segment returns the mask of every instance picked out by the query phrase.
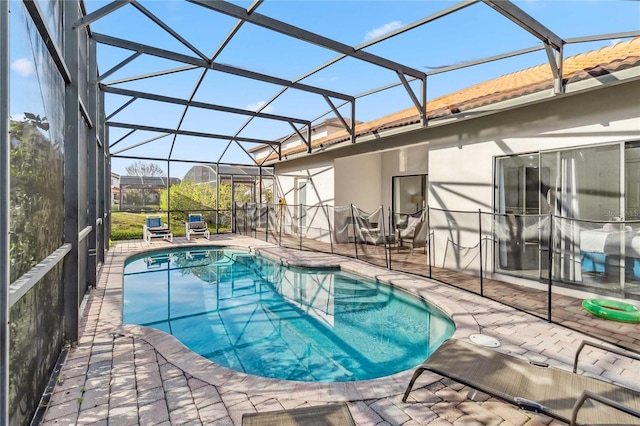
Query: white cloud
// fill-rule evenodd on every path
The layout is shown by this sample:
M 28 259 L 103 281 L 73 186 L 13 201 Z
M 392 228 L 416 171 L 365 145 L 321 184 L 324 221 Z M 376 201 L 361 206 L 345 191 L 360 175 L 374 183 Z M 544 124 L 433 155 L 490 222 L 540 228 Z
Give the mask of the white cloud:
M 368 41 L 377 38 L 381 36 L 397 29 L 404 25 L 399 21 L 393 21 L 378 27 L 367 33 L 364 41 Z
M 253 111 L 257 111 L 265 105 L 267 103 L 264 101 L 259 101 L 255 103 L 248 105 L 245 109 Z M 273 109 L 271 105 L 269 105 L 260 112 L 269 113 L 273 112 Z
M 30 76 L 35 74 L 35 67 L 33 62 L 25 58 L 20 58 L 11 63 L 11 69 L 18 73 L 20 75 L 25 77 Z

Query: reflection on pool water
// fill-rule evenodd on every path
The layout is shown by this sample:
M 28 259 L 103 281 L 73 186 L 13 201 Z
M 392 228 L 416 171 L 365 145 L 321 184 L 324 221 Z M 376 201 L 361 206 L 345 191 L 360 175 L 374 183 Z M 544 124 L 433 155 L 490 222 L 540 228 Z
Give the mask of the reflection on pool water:
M 227 248 L 201 248 L 197 250 L 177 250 L 147 253 L 129 259 L 124 269 L 123 323 L 145 325 L 170 333 L 193 351 L 219 364 L 238 371 L 265 377 L 299 381 L 340 382 L 372 379 L 389 375 L 412 368 L 419 364 L 455 331 L 453 321 L 424 301 L 393 287 L 334 269 L 310 269 L 288 268 L 246 251 Z

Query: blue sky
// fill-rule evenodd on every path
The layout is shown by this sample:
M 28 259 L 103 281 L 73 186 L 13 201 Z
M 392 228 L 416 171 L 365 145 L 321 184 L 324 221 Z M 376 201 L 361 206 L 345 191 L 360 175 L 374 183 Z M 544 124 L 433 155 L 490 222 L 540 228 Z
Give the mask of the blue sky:
M 436 68 L 539 45 L 538 40 L 486 5 L 480 3 L 365 49 L 369 52 L 426 72 Z M 451 1 L 288 1 L 265 0 L 256 12 L 352 46 L 357 46 L 371 39 L 457 4 Z M 337 53 L 245 23 L 215 62 L 292 80 L 336 57 Z M 640 1 L 545 1 L 525 0 L 514 3 L 564 39 L 591 35 L 640 30 Z M 179 0 L 148 1 L 140 0 L 141 4 L 182 36 L 206 56 L 211 56 L 237 20 L 196 5 Z M 281 87 L 209 70 L 194 99 L 198 101 L 254 110 L 279 92 Z M 91 25 L 92 31 L 193 56 L 197 55 L 168 34 L 131 5 L 127 5 Z M 351 95 L 355 95 L 399 81 L 395 73 L 354 59 L 345 59 L 301 81 L 306 84 Z M 427 86 L 427 98 L 431 99 L 504 74 L 547 62 L 544 51 L 430 77 Z M 188 137 L 177 137 L 171 158 L 247 163 L 246 155 L 234 144 Z M 264 111 L 313 121 L 331 109 L 321 96 L 289 89 Z M 184 108 L 138 100 L 111 120 L 174 128 L 180 121 Z M 200 74 L 199 69 L 115 85 L 122 88 L 152 92 L 185 99 L 189 97 Z M 247 122 L 246 117 L 190 108 L 180 128 L 211 133 L 233 135 Z M 356 101 L 356 118 L 367 121 L 413 106 L 402 86 Z M 109 77 L 105 82 L 185 66 L 180 63 L 143 55 Z M 289 124 L 256 118 L 239 135 L 262 139 L 275 139 L 293 132 Z M 27 83 L 34 73 L 32 52 L 12 51 L 12 88 Z M 123 152 L 130 155 L 166 157 L 172 147 L 173 135 Z M 99 44 L 98 50 L 100 71 L 104 72 L 129 56 L 131 52 Z M 155 137 L 157 133 L 138 131 L 111 151 L 117 151 Z M 611 44 L 607 41 L 565 46 L 565 57 Z M 126 102 L 128 97 L 107 95 L 107 115 Z M 174 164 L 170 175 L 181 177 L 190 166 Z M 87 0 L 86 6 L 89 13 L 110 2 Z M 113 128 L 110 135 L 112 143 L 129 131 Z M 124 173 L 124 161 L 113 159 L 114 172 Z M 237 5 L 247 8 L 249 1 L 232 1 Z M 340 108 L 343 115 L 350 116 L 350 108 Z M 419 86 L 413 82 L 412 86 L 417 94 Z M 15 107 L 18 114 L 27 107 Z M 256 145 L 242 144 L 247 149 Z

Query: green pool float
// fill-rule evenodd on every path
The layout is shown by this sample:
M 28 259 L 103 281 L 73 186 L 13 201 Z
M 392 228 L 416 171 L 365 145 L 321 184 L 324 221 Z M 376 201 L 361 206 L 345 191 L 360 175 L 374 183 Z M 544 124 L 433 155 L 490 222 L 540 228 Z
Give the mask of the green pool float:
M 628 303 L 604 299 L 593 298 L 584 300 L 582 304 L 583 308 L 592 314 L 601 318 L 615 321 L 633 323 L 640 323 L 640 309 L 637 307 Z

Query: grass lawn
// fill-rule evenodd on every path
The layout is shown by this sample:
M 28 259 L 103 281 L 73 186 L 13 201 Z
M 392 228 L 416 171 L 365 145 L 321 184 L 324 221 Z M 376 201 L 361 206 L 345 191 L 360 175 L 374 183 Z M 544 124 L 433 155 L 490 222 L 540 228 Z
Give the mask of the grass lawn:
M 111 234 L 111 240 L 115 241 L 118 240 L 142 239 L 143 234 L 142 230 L 146 217 L 149 213 L 135 213 L 112 211 Z M 170 225 L 171 232 L 173 233 L 174 237 L 185 236 L 185 232 L 184 219 L 178 215 L 172 215 L 172 219 Z M 209 229 L 213 234 L 215 231 L 215 226 L 210 223 Z M 225 232 L 229 230 L 225 228 L 220 228 L 219 232 Z M 162 214 L 163 222 L 166 220 L 166 214 Z

